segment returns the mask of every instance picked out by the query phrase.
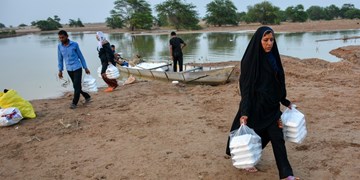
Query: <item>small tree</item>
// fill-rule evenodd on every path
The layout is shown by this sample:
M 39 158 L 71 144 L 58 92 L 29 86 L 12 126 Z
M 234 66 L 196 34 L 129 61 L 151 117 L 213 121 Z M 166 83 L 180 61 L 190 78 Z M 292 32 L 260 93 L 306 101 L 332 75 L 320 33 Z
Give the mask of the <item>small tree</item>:
M 268 1 L 264 1 L 264 2 L 257 4 L 256 4 L 253 6 L 248 6 L 248 14 L 247 12 L 246 22 L 259 22 L 262 24 L 280 24 L 280 19 L 278 16 L 280 9 L 279 7 L 274 6 L 269 2 Z
M 355 8 L 354 4 L 343 4 L 343 5 L 340 10 L 340 17 L 342 18 L 346 18 L 346 15 L 345 14 L 348 10 L 355 9 Z
M 79 17 L 77 20 L 69 19 L 69 26 L 72 27 L 84 27 L 84 26 L 81 20 L 80 19 Z
M 23 27 L 27 27 L 27 25 L 23 23 L 18 26 L 18 27 L 22 28 Z
M 346 11 L 344 15 L 346 17 L 344 18 L 351 19 L 360 19 L 360 9 L 351 9 L 347 11 Z
M 340 8 L 339 8 L 335 5 L 333 4 L 329 6 L 324 8 L 325 19 L 330 20 L 340 17 Z
M 303 5 L 300 4 L 295 7 L 291 6 L 287 8 L 286 8 L 285 12 L 287 17 L 287 20 L 289 20 L 293 22 L 304 22 L 308 19 L 308 15 L 307 14 L 304 10 L 304 9 Z
M 231 0 L 213 0 L 213 1 L 206 5 L 207 11 L 207 13 L 205 19 L 207 24 L 217 25 L 220 26 L 228 24 L 233 25 L 238 25 L 239 21 L 236 11 L 237 9 Z
M 198 14 L 195 9 L 197 7 L 192 4 L 188 4 L 184 2 L 181 1 L 183 0 L 167 0 L 164 2 L 156 5 L 155 8 L 158 13 L 159 20 L 162 20 L 167 22 L 162 22 L 159 24 L 164 24 L 168 23 L 170 25 L 174 26 L 177 30 L 181 28 L 188 29 L 200 29 L 199 23 Z
M 120 16 L 115 15 L 111 15 L 111 17 L 106 18 L 106 22 L 107 26 L 113 29 L 120 28 L 124 27 L 123 26 L 123 22 L 121 18 L 120 17 Z
M 0 29 L 5 28 L 7 27 L 3 24 L 1 23 L 0 23 Z
M 122 27 L 125 23 L 133 32 L 136 28 L 143 29 L 151 29 L 153 22 L 152 11 L 150 5 L 147 1 L 143 0 L 116 0 L 114 3 L 115 6 L 113 10 L 110 11 L 111 17 L 107 18 L 108 26 L 112 28 L 113 27 Z M 120 23 L 118 24 L 108 24 L 110 23 Z
M 325 19 L 325 15 L 324 10 L 322 7 L 318 6 L 313 6 L 309 7 L 306 11 L 308 15 L 309 19 L 314 20 L 318 20 Z
M 41 31 L 53 30 L 57 30 L 63 26 L 59 23 L 60 20 L 61 19 L 56 16 L 54 16 L 54 19 L 50 17 L 46 20 L 40 20 L 35 22 L 34 24 L 40 29 L 41 29 Z
M 237 18 L 238 22 L 243 21 L 245 21 L 244 18 L 246 16 L 246 12 L 237 12 Z

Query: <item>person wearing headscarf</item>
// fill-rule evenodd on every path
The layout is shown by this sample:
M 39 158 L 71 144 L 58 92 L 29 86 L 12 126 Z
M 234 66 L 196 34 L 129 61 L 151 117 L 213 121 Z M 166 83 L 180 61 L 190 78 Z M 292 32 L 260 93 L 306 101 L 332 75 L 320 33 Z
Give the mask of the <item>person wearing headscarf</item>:
M 112 92 L 117 86 L 118 88 L 118 84 L 116 79 L 109 79 L 106 75 L 106 70 L 109 64 L 110 63 L 116 66 L 114 54 L 110 46 L 110 44 L 106 39 L 103 33 L 103 32 L 100 31 L 96 33 L 96 37 L 98 41 L 98 46 L 97 48 L 99 57 L 101 61 L 102 66 L 101 73 L 102 78 L 108 86 L 107 90 L 106 88 L 105 91 L 106 92 Z
M 241 99 L 238 111 L 234 120 L 230 131 L 238 129 L 242 123 L 254 129 L 254 131 L 261 137 L 263 149 L 271 141 L 280 179 L 291 180 L 300 179 L 293 176 L 293 172 L 290 164 L 288 160 L 287 155 L 280 117 L 282 113 L 280 110 L 280 103 L 285 106 L 291 108 L 291 103 L 286 97 L 285 76 L 278 49 L 275 39 L 274 31 L 270 27 L 262 26 L 255 33 L 250 41 L 241 61 L 241 72 L 239 80 L 241 95 Z M 229 142 L 229 137 L 226 149 L 226 154 L 230 155 Z M 255 172 L 258 170 L 254 167 L 245 170 L 249 172 Z

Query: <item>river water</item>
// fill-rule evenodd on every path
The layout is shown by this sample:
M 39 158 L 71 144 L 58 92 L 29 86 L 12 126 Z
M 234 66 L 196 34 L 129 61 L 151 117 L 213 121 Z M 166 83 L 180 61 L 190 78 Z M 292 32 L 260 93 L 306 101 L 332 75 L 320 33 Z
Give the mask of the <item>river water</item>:
M 17 90 L 27 100 L 50 98 L 59 96 L 65 92 L 71 90 L 72 83 L 66 87 L 62 87 L 62 81 L 57 79 L 57 49 L 58 39 L 56 33 L 44 33 L 40 34 L 33 34 L 10 38 L 0 39 L 0 91 L 5 88 Z M 254 31 L 238 31 L 240 32 L 204 33 L 182 34 L 178 35 L 189 45 L 184 50 L 184 62 L 199 62 L 240 61 L 248 43 Z M 360 36 L 360 30 L 349 30 L 345 31 L 318 32 L 296 33 L 277 33 L 276 38 L 280 54 L 301 58 L 318 58 L 333 62 L 341 60 L 328 53 L 333 49 L 344 46 L 360 44 L 360 39 L 354 39 L 345 41 L 340 40 L 316 42 L 316 40 L 340 38 L 355 36 Z M 169 50 L 168 43 L 170 35 L 135 35 L 128 33 L 113 33 L 111 34 L 106 34 L 110 42 L 115 45 L 118 52 L 122 52 L 124 58 L 130 58 L 136 54 L 140 55 L 146 60 L 169 60 Z M 96 70 L 101 65 L 96 52 L 97 43 L 94 33 L 86 32 L 80 33 L 69 33 L 70 39 L 79 43 L 82 52 L 86 60 L 92 75 L 97 78 L 98 85 L 103 86 L 104 82 L 97 77 Z M 65 73 L 65 79 L 69 78 Z

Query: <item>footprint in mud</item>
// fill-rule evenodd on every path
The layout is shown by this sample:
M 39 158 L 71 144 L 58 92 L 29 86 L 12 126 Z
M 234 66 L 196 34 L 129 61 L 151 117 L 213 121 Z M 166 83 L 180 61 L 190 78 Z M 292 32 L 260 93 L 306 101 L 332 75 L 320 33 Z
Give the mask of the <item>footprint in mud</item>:
M 309 150 L 309 147 L 311 146 L 307 145 L 302 145 L 295 148 L 297 151 L 305 151 Z
M 115 165 L 112 163 L 108 164 L 104 167 L 107 169 L 109 169 L 113 167 Z

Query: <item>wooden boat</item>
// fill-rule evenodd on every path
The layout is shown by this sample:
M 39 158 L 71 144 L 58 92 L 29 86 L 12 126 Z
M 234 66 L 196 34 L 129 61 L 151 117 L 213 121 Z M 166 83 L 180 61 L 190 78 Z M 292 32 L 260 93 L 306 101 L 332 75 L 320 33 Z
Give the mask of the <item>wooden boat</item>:
M 222 84 L 226 83 L 234 70 L 235 66 L 230 66 L 216 67 L 195 65 L 189 64 L 185 64 L 183 67 L 183 72 L 172 72 L 172 64 L 165 62 L 143 62 L 134 67 L 129 67 L 117 66 L 121 73 L 121 74 L 134 75 L 140 77 L 149 78 L 158 80 L 177 81 L 184 83 L 206 84 L 213 85 Z

